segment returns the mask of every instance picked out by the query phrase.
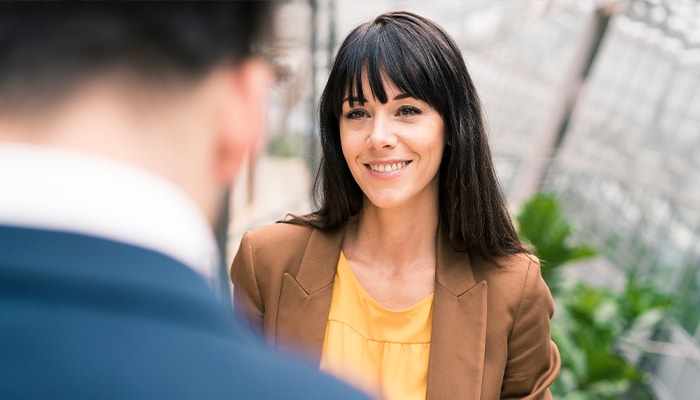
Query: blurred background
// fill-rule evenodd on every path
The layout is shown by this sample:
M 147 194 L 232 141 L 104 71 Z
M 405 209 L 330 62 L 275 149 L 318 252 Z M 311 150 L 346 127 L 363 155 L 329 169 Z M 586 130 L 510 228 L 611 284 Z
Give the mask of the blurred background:
M 583 399 L 696 399 L 700 390 L 700 96 L 700 0 L 434 0 L 430 1 L 364 0 L 293 0 L 282 3 L 275 21 L 278 38 L 269 51 L 279 77 L 271 99 L 269 114 L 269 135 L 231 190 L 229 211 L 219 230 L 228 266 L 244 231 L 282 219 L 285 214 L 311 211 L 310 190 L 319 156 L 315 109 L 335 50 L 351 28 L 389 10 L 410 10 L 436 21 L 456 38 L 484 105 L 497 172 L 522 236 L 536 246 L 557 305 L 552 334 L 562 353 L 563 370 L 553 390 L 556 398 Z

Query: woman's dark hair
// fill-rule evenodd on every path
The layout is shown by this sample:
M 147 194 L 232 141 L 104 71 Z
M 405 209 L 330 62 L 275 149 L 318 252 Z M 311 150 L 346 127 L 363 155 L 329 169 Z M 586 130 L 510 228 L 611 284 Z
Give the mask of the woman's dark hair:
M 354 29 L 343 42 L 334 60 L 327 83 L 320 99 L 320 130 L 322 157 L 314 186 L 314 198 L 318 211 L 304 216 L 294 216 L 287 222 L 310 225 L 324 230 L 341 226 L 362 209 L 363 193 L 353 178 L 344 158 L 340 142 L 339 121 L 343 99 L 349 95 L 362 101 L 366 98 L 362 90 L 362 74 L 366 73 L 372 95 L 382 103 L 387 103 L 387 95 L 382 83 L 384 76 L 390 80 L 403 92 L 428 103 L 439 112 L 444 122 L 446 143 L 439 171 L 439 224 L 443 234 L 447 236 L 455 249 L 488 260 L 504 255 L 526 252 L 511 222 L 492 162 L 479 98 L 466 68 L 461 52 L 452 38 L 440 27 L 431 21 L 409 12 L 394 12 L 381 15 L 373 21 L 361 25 Z

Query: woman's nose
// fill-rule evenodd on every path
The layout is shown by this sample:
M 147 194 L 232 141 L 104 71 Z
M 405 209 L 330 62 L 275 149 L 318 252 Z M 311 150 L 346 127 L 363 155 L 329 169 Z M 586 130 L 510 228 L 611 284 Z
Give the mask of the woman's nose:
M 369 148 L 374 150 L 381 149 L 387 149 L 394 148 L 397 143 L 397 137 L 394 131 L 394 127 L 389 119 L 381 116 L 377 116 L 373 119 L 373 123 L 367 141 Z

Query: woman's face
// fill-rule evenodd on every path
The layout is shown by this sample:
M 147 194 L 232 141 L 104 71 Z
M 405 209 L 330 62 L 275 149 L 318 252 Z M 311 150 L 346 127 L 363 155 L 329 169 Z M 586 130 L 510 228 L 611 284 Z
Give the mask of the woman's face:
M 395 208 L 405 206 L 435 205 L 438 197 L 438 172 L 444 150 L 444 123 L 439 113 L 427 103 L 404 94 L 391 82 L 384 78 L 383 83 L 388 99 L 386 105 L 373 98 L 366 75 L 363 74 L 362 86 L 363 92 L 368 98 L 363 105 L 356 98 L 352 107 L 348 98 L 343 101 L 340 122 L 340 137 L 342 149 L 345 159 L 354 178 L 371 204 L 379 208 Z

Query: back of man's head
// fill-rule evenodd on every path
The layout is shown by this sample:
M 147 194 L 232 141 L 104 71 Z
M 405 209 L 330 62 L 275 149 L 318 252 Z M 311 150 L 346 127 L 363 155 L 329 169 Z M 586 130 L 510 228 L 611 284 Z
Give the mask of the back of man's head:
M 58 100 L 87 79 L 106 73 L 122 73 L 144 85 L 168 85 L 200 78 L 214 67 L 223 63 L 236 64 L 249 57 L 261 33 L 268 1 L 234 1 L 227 2 L 0 2 L 0 111 L 17 111 L 29 107 L 44 106 Z
M 138 2 L 0 2 L 0 142 L 36 144 L 80 151 L 128 162 L 156 173 L 179 186 L 194 200 L 210 222 L 215 220 L 222 192 L 264 131 L 265 97 L 271 78 L 268 66 L 258 55 L 259 45 L 266 35 L 272 1 L 170 2 Z

